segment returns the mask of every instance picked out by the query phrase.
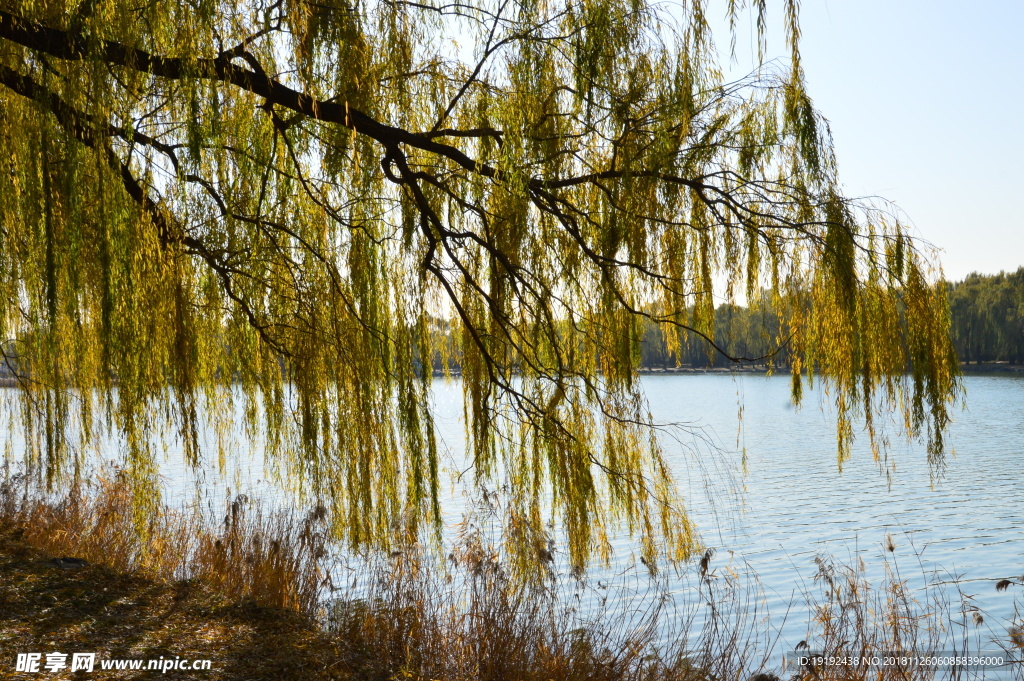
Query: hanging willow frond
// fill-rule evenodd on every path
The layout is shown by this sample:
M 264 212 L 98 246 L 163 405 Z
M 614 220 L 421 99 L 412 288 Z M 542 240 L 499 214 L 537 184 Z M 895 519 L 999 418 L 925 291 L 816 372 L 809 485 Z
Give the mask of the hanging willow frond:
M 702 1 L 664 11 L 641 0 L 431 2 L 230 1 L 4 0 L 0 4 L 0 135 L 8 159 L 0 180 L 0 329 L 6 366 L 17 375 L 31 464 L 57 482 L 110 427 L 125 440 L 127 464 L 140 485 L 139 509 L 153 503 L 155 434 L 170 424 L 193 464 L 201 461 L 203 422 L 226 425 L 237 412 L 299 486 L 333 507 L 337 535 L 353 545 L 390 546 L 439 523 L 440 466 L 430 403 L 432 369 L 437 363 L 461 371 L 469 452 L 478 479 L 507 486 L 513 547 L 529 562 L 552 514 L 566 527 L 573 564 L 586 564 L 620 523 L 642 538 L 645 560 L 685 558 L 698 546 L 636 381 L 643 324 L 659 324 L 675 348 L 693 341 L 728 355 L 714 332 L 715 288 L 770 296 L 786 322 L 775 343 L 787 346 L 797 399 L 803 375 L 825 376 L 839 409 L 839 457 L 847 457 L 858 413 L 874 438 L 874 415 L 896 409 L 911 434 L 926 433 L 937 463 L 957 382 L 944 293 L 933 285 L 928 262 L 892 214 L 841 196 L 827 127 L 804 90 L 799 67 L 797 2 L 784 3 L 792 69 L 764 69 L 736 83 L 721 82 Z M 765 3 L 758 2 L 758 27 L 763 32 Z

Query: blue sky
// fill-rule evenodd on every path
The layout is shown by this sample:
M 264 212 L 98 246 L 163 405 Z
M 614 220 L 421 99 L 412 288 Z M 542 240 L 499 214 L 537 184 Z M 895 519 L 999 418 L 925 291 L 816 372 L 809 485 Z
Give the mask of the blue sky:
M 942 249 L 940 256 L 947 279 L 959 279 L 973 271 L 992 273 L 1024 266 L 1024 0 L 966 2 L 938 0 L 803 0 L 801 12 L 802 55 L 809 91 L 817 106 L 830 122 L 846 194 L 856 196 L 879 195 L 896 203 L 913 223 L 915 234 Z M 787 48 L 779 38 L 771 37 L 767 56 L 785 56 Z M 781 24 L 781 2 L 769 3 L 770 23 Z M 749 70 L 750 57 L 739 57 L 734 69 Z M 727 36 L 718 35 L 719 47 L 728 50 Z M 750 42 L 746 31 L 737 42 Z

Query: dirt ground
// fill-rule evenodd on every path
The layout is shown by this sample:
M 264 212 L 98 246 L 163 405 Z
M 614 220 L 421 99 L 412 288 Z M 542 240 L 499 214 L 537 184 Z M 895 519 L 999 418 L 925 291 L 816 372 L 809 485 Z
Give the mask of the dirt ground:
M 118 573 L 97 565 L 63 569 L 52 562 L 55 557 L 46 555 L 22 542 L 18 528 L 0 527 L 0 679 L 193 679 L 205 681 L 237 680 L 334 679 L 348 678 L 339 668 L 337 649 L 329 637 L 296 613 L 226 602 L 198 582 L 159 583 L 134 575 Z M 102 661 L 139 660 L 161 660 L 210 660 L 209 670 L 102 670 Z M 16 671 L 18 654 L 41 653 L 38 673 Z M 73 653 L 95 653 L 94 671 L 70 671 Z M 46 670 L 47 653 L 66 653 L 65 667 L 57 672 Z

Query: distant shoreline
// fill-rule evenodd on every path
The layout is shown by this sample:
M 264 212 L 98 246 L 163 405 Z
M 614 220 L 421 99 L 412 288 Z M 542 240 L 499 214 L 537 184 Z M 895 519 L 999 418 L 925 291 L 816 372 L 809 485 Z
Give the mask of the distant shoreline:
M 961 361 L 960 368 L 965 373 L 1024 373 L 1024 365 L 1020 364 L 1013 365 L 1006 362 L 993 362 L 977 364 L 972 364 Z
M 762 375 L 768 373 L 768 369 L 763 366 L 741 365 L 722 367 L 696 367 L 688 366 L 661 368 L 641 368 L 638 373 L 642 375 L 740 374 L 758 374 Z M 964 374 L 1019 373 L 1024 374 L 1024 364 L 1018 365 L 1012 365 L 1006 362 L 990 362 L 978 364 L 969 364 L 961 361 L 960 368 Z M 786 367 L 779 367 L 772 370 L 774 374 L 788 375 L 791 371 Z M 461 378 L 461 372 L 453 370 L 450 374 L 452 378 Z M 440 371 L 434 371 L 434 377 L 444 377 L 444 373 Z
M 642 375 L 676 374 L 699 374 L 740 373 L 765 374 L 768 370 L 762 366 L 748 366 L 739 365 L 730 367 L 694 367 L 646 368 L 639 370 Z M 1024 373 L 1024 364 L 1010 364 L 1006 362 L 986 362 L 979 364 L 960 362 L 960 369 L 964 374 L 983 373 Z M 789 369 L 784 367 L 775 368 L 773 373 L 782 374 L 790 374 Z
M 693 367 L 643 368 L 639 370 L 639 375 L 677 375 L 706 374 L 750 374 L 763 375 L 769 371 L 763 366 L 750 366 L 738 365 L 729 367 Z M 960 362 L 960 369 L 965 374 L 984 374 L 1001 373 L 1024 374 L 1024 364 L 1013 365 L 1006 362 L 990 362 L 978 364 Z M 0 377 L 0 387 L 19 387 L 19 381 L 12 377 Z M 775 368 L 773 373 L 786 375 L 790 373 L 788 368 Z M 461 378 L 461 371 L 452 371 L 449 375 L 453 378 Z M 445 373 L 438 371 L 433 371 L 434 377 L 443 377 Z

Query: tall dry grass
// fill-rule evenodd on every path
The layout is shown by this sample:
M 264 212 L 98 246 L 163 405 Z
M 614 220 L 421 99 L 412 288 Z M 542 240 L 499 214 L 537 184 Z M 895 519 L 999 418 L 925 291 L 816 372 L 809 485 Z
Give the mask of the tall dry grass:
M 88 485 L 78 485 L 62 496 L 41 494 L 21 475 L 8 476 L 0 486 L 0 521 L 9 527 L 18 527 L 23 540 L 57 557 L 76 557 L 123 572 L 136 572 L 154 579 L 168 581 L 201 579 L 229 599 L 310 613 L 317 610 L 324 578 L 323 565 L 327 535 L 324 511 L 317 509 L 303 516 L 295 513 L 265 515 L 242 495 L 226 505 L 224 521 L 214 527 L 200 512 L 165 509 L 142 517 L 134 510 L 133 491 L 127 477 L 116 473 L 95 477 Z
M 783 653 L 755 583 L 747 582 L 708 552 L 688 575 L 667 577 L 642 569 L 624 572 L 614 585 L 547 566 L 527 576 L 516 572 L 502 551 L 504 537 L 491 531 L 503 523 L 467 525 L 446 557 L 416 545 L 389 554 L 347 555 L 330 550 L 327 515 L 321 507 L 304 514 L 266 514 L 242 496 L 226 504 L 223 520 L 214 526 L 198 512 L 166 510 L 141 522 L 132 511 L 132 491 L 126 478 L 113 473 L 60 498 L 36 493 L 24 479 L 9 475 L 0 486 L 0 524 L 20 528 L 23 539 L 55 556 L 70 556 L 163 580 L 201 579 L 229 599 L 300 611 L 335 634 L 339 668 L 352 679 L 390 681 L 401 679 L 467 681 L 669 681 L 769 681 L 781 675 L 808 681 L 929 681 L 936 678 L 1023 678 L 1024 634 L 991 626 L 964 590 L 911 587 L 893 556 L 888 559 L 886 577 L 880 584 L 869 584 L 863 568 L 821 558 L 814 584 L 804 596 L 808 630 L 800 652 L 839 657 L 882 655 L 902 651 L 917 654 L 1002 649 L 1011 664 L 1001 669 L 935 669 L 916 666 L 795 666 L 782 663 Z
M 338 637 L 345 663 L 355 679 L 432 679 L 488 681 L 519 679 L 526 681 L 574 680 L 619 681 L 746 679 L 767 666 L 759 608 L 735 583 L 714 584 L 702 579 L 693 607 L 685 607 L 667 593 L 664 582 L 644 571 L 632 572 L 612 587 L 584 579 L 521 580 L 508 572 L 498 547 L 482 542 L 472 542 L 451 553 L 444 567 L 426 557 L 408 551 L 364 565 L 349 576 L 352 581 L 328 613 L 328 626 Z
M 937 584 L 924 581 L 919 560 L 913 580 L 902 574 L 895 556 L 886 557 L 884 579 L 870 583 L 863 563 L 854 558 L 853 566 L 820 556 L 813 585 L 792 608 L 806 614 L 807 631 L 797 651 L 783 649 L 757 589 L 724 566 L 716 569 L 709 553 L 687 585 L 673 597 L 657 579 L 635 572 L 633 585 L 619 583 L 614 600 L 602 601 L 587 581 L 524 582 L 509 576 L 496 546 L 479 543 L 449 556 L 450 565 L 439 571 L 433 563 L 403 553 L 353 572 L 353 584 L 333 606 L 328 623 L 338 635 L 352 678 L 475 681 L 578 679 L 616 680 L 775 681 L 784 676 L 794 681 L 914 681 L 1024 678 L 1024 638 L 1020 628 L 988 621 L 963 584 Z M 928 666 L 910 661 L 929 657 L 992 655 L 1002 656 L 1002 666 Z M 794 664 L 796 654 L 832 658 L 905 658 L 902 664 Z
M 840 563 L 831 558 L 818 557 L 814 592 L 806 595 L 809 610 L 807 637 L 797 645 L 800 655 L 848 661 L 842 664 L 822 664 L 820 660 L 795 669 L 801 679 L 847 681 L 872 679 L 878 681 L 923 681 L 935 679 L 1003 678 L 992 674 L 1010 674 L 1014 667 L 962 668 L 948 665 L 932 666 L 922 664 L 922 660 L 975 653 L 987 648 L 980 629 L 985 617 L 971 602 L 971 597 L 953 584 L 952 590 L 939 588 L 932 582 L 913 588 L 901 572 L 895 557 L 885 559 L 885 575 L 880 584 L 869 583 L 863 562 L 856 558 L 851 565 Z M 876 664 L 863 661 L 876 658 L 882 663 Z

